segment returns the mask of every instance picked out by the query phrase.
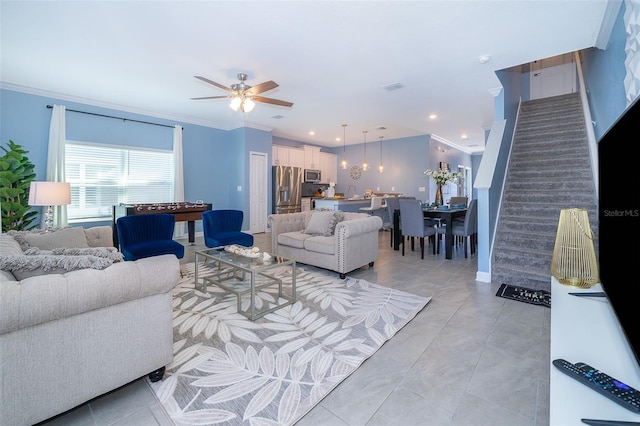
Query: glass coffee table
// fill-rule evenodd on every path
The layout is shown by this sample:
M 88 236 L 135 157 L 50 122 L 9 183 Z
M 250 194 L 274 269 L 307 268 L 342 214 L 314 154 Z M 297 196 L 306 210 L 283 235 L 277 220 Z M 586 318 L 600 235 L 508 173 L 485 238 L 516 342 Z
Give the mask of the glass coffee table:
M 263 260 L 262 256 L 256 258 L 248 257 L 226 251 L 222 247 L 195 251 L 195 288 L 205 292 L 208 284 L 213 284 L 237 296 L 237 311 L 252 321 L 283 307 L 295 303 L 296 299 L 296 261 L 272 256 L 267 260 Z M 271 293 L 275 299 L 270 301 L 262 298 L 257 303 L 258 292 L 269 287 L 277 287 L 277 297 L 275 297 L 275 288 Z M 287 269 L 281 271 L 281 267 L 290 268 L 291 284 L 284 286 L 282 278 L 278 278 L 275 273 L 277 268 L 279 274 L 286 274 Z

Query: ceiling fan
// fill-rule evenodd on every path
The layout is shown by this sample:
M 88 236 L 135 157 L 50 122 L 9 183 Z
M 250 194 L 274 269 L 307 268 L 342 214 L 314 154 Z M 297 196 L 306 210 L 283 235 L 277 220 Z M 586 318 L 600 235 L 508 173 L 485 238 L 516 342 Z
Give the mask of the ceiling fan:
M 278 84 L 270 80 L 254 86 L 246 85 L 247 74 L 238 72 L 237 76 L 240 82 L 232 84 L 230 88 L 201 76 L 195 76 L 195 78 L 215 86 L 229 93 L 228 95 L 220 96 L 213 96 L 192 98 L 190 99 L 195 100 L 229 98 L 231 99 L 230 107 L 236 111 L 239 109 L 244 112 L 248 112 L 252 110 L 256 102 L 268 103 L 287 107 L 291 107 L 293 103 L 276 99 L 260 96 L 259 94 L 278 87 Z

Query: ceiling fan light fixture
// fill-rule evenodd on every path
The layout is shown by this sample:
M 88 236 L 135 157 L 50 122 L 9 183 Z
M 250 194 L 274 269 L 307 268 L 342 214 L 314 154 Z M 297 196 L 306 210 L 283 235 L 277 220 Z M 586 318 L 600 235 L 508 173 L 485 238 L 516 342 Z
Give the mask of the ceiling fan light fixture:
M 237 97 L 233 97 L 231 101 L 229 106 L 232 110 L 237 111 L 239 108 L 242 102 L 242 100 L 241 98 L 236 96 Z
M 255 102 L 250 98 L 246 98 L 242 101 L 241 106 L 241 110 L 244 112 L 250 112 L 254 109 L 255 105 Z

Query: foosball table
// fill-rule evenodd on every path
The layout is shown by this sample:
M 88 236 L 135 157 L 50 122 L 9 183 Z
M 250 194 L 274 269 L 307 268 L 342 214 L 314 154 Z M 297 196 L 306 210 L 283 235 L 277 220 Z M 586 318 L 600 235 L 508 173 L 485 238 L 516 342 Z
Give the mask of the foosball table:
M 123 204 L 113 206 L 113 230 L 114 246 L 119 247 L 118 235 L 116 226 L 116 222 L 119 217 L 131 215 L 152 214 L 157 214 L 161 213 L 174 215 L 176 222 L 182 222 L 186 221 L 188 224 L 188 240 L 191 245 L 195 244 L 195 221 L 202 219 L 202 212 L 212 209 L 212 203 L 194 202 L 176 202 L 172 203 L 155 203 L 127 205 Z

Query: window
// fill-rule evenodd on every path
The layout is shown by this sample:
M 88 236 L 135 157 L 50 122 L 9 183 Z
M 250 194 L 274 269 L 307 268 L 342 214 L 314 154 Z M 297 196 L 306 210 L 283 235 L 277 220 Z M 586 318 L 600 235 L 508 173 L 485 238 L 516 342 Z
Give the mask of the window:
M 104 145 L 80 142 L 67 142 L 65 146 L 65 164 L 66 180 L 71 184 L 71 203 L 68 207 L 68 219 L 70 223 L 75 222 L 111 219 L 113 214 L 113 205 L 123 204 L 172 202 L 174 182 L 173 152 L 164 150 L 154 150 Z

